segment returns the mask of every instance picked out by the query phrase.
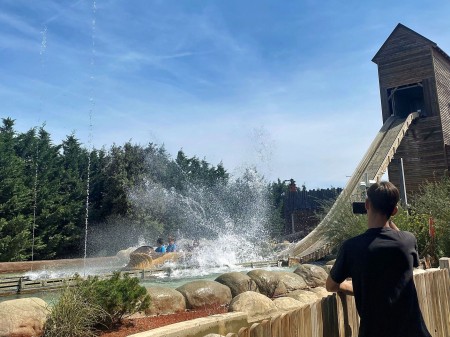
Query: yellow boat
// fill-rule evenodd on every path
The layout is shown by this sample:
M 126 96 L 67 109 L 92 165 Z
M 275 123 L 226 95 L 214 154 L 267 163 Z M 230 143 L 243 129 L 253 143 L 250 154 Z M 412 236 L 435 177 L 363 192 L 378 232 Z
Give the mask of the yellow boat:
M 177 262 L 182 256 L 182 253 L 178 252 L 161 253 L 157 253 L 152 247 L 148 246 L 142 246 L 130 253 L 130 258 L 128 264 L 124 268 L 125 270 L 140 269 L 147 269 L 156 267 L 160 266 L 169 261 Z

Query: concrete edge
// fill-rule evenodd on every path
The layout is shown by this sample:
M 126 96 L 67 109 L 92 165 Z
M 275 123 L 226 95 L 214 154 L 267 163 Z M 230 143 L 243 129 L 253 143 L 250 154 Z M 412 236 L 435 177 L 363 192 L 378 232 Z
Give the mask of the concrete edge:
M 249 325 L 246 313 L 240 312 L 233 312 L 231 313 L 219 314 L 173 324 L 163 327 L 135 334 L 128 336 L 131 337 L 202 337 L 208 334 L 212 333 L 224 335 L 231 332 L 238 333 L 239 329 Z

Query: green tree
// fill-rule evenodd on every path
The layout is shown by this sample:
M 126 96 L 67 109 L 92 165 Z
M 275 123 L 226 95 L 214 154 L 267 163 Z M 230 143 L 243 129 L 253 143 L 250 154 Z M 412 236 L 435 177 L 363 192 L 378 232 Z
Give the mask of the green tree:
M 450 256 L 450 177 L 447 175 L 433 182 L 427 182 L 422 185 L 419 194 L 413 199 L 412 206 L 413 211 L 420 219 L 420 224 L 417 225 L 420 229 L 420 236 L 425 243 L 423 250 L 427 253 L 434 255 L 438 258 L 444 256 Z M 433 217 L 435 229 L 435 239 L 432 243 L 431 238 L 428 234 L 428 220 L 430 216 Z
M 195 156 L 190 158 L 187 157 L 182 150 L 179 149 L 175 162 L 178 166 L 182 177 L 187 183 L 195 185 L 207 186 L 211 187 L 217 184 L 221 184 L 228 181 L 229 175 L 226 171 L 221 161 L 216 167 L 207 162 L 204 158 L 201 160 Z
M 26 162 L 16 154 L 17 140 L 17 136 L 14 127 L 14 120 L 7 118 L 2 120 L 3 124 L 0 128 L 0 236 L 0 261 L 20 261 L 29 257 L 32 243 L 31 239 L 32 219 L 30 216 L 32 208 L 32 192 L 26 184 L 24 172 L 26 167 Z
M 35 234 L 43 244 L 36 252 L 38 259 L 49 259 L 57 256 L 57 248 L 62 243 L 60 237 L 60 212 L 65 207 L 62 196 L 59 192 L 60 182 L 61 157 L 59 152 L 61 147 L 52 143 L 49 133 L 42 127 L 38 130 L 37 141 L 37 164 L 36 205 L 36 225 Z
M 283 235 L 284 223 L 284 201 L 283 199 L 288 187 L 278 178 L 277 182 L 270 183 L 268 187 L 269 191 L 270 201 L 270 232 L 272 237 L 280 237 Z

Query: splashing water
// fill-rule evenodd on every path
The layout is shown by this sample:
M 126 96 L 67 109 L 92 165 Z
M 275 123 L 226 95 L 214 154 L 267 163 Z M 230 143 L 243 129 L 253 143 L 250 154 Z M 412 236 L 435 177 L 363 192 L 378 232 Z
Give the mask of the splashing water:
M 92 16 L 93 16 L 91 29 L 92 31 L 91 37 L 92 43 L 91 56 L 91 60 L 90 64 L 91 68 L 91 72 L 90 81 L 92 86 L 89 101 L 90 101 L 89 118 L 89 127 L 88 146 L 89 150 L 88 157 L 87 173 L 86 192 L 85 224 L 84 251 L 83 272 L 86 277 L 86 266 L 88 233 L 89 213 L 89 199 L 90 181 L 91 159 L 91 154 L 93 149 L 92 138 L 93 131 L 92 118 L 95 103 L 93 95 L 93 85 L 94 80 L 93 71 L 95 63 L 95 39 L 96 19 L 95 21 L 96 13 L 96 4 L 95 0 L 94 0 L 92 7 Z
M 192 267 L 196 267 L 202 270 L 219 266 L 232 266 L 242 262 L 263 260 L 269 258 L 267 246 L 269 240 L 268 231 L 268 212 L 269 208 L 266 182 L 258 174 L 255 170 L 247 169 L 244 175 L 227 183 L 219 184 L 212 187 L 187 184 L 181 193 L 173 188 L 167 190 L 159 184 L 149 181 L 142 187 L 137 188 L 129 194 L 129 198 L 135 210 L 149 218 L 158 219 L 165 219 L 171 231 L 178 233 L 177 242 L 179 249 L 189 252 L 191 240 L 199 240 L 199 246 L 189 254 L 188 264 Z
M 33 201 L 34 199 L 33 206 L 33 217 L 32 236 L 31 259 L 31 261 L 34 261 L 35 236 L 36 222 L 37 201 L 38 185 L 39 160 L 39 144 L 37 141 L 35 152 L 35 165 L 34 180 Z M 44 24 L 43 30 L 41 32 L 42 36 L 40 54 L 39 52 L 42 73 L 44 74 L 45 66 L 45 60 L 44 56 L 47 46 L 47 28 Z M 39 114 L 42 110 L 43 100 L 41 95 L 40 101 Z
M 103 260 L 84 259 L 83 275 L 103 274 L 122 268 L 128 263 L 129 259 L 126 255 L 139 246 L 153 246 L 163 230 L 166 235 L 176 233 L 176 243 L 179 251 L 185 253 L 185 258 L 176 263 L 170 262 L 162 266 L 165 271 L 155 276 L 163 282 L 170 282 L 203 277 L 226 272 L 244 270 L 240 263 L 273 259 L 273 251 L 268 234 L 269 220 L 269 196 L 268 185 L 254 169 L 247 169 L 244 174 L 227 182 L 220 182 L 212 186 L 196 185 L 188 182 L 178 190 L 163 187 L 159 184 L 148 180 L 142 185 L 129 192 L 128 198 L 135 214 L 139 214 L 139 219 L 120 218 L 107 224 L 110 237 L 94 232 L 90 236 L 92 243 L 98 235 L 97 248 L 111 252 L 100 256 L 110 255 Z M 80 271 L 79 267 L 65 266 L 26 275 L 32 278 L 39 278 L 68 276 Z M 198 241 L 198 246 L 193 247 L 193 240 Z

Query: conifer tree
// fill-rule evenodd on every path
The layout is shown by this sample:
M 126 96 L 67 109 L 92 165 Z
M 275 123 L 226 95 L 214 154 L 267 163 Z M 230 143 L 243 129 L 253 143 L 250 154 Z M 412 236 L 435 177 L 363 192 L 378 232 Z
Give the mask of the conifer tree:
M 16 154 L 17 140 L 17 136 L 14 130 L 14 121 L 10 118 L 2 119 L 3 124 L 0 128 L 0 236 L 0 261 L 20 261 L 29 257 L 31 245 L 31 232 L 32 224 L 30 215 L 32 202 L 32 192 L 26 185 L 24 177 L 25 161 Z

